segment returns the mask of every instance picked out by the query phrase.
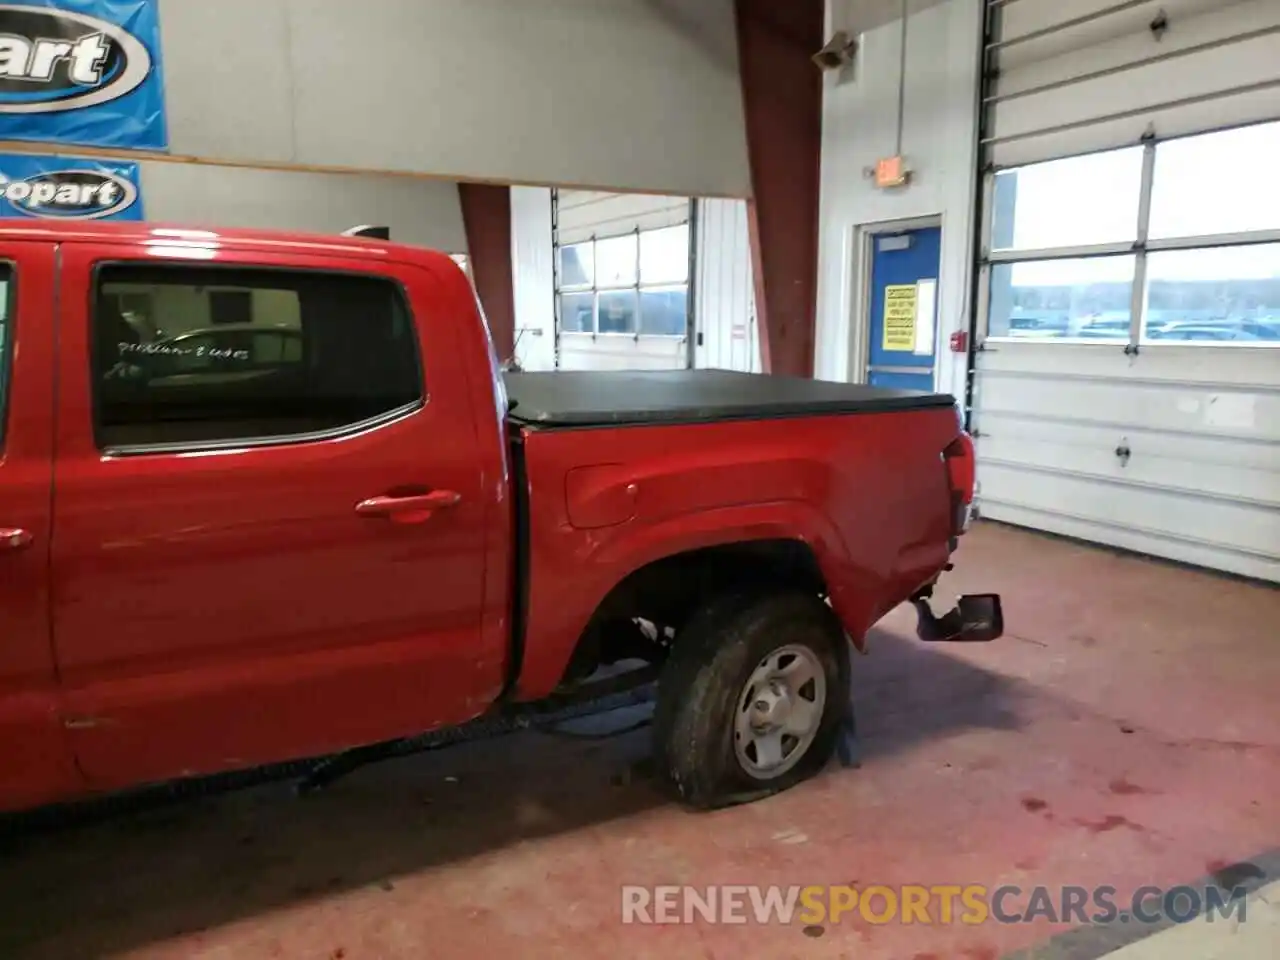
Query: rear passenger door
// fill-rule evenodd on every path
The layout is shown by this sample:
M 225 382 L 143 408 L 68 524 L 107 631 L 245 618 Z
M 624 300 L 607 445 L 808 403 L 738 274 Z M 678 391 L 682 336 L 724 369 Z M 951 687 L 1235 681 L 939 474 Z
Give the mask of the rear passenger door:
M 80 784 L 59 717 L 56 667 L 49 639 L 49 565 L 51 529 L 53 410 L 53 322 L 55 249 L 52 244 L 0 239 L 0 809 L 33 805 L 74 791 Z
M 162 255 L 140 262 L 134 249 L 68 245 L 64 252 L 55 520 L 53 632 L 77 759 L 94 785 L 114 786 L 320 753 L 468 719 L 500 683 L 501 653 L 480 647 L 486 501 L 465 374 L 456 360 L 456 323 L 423 307 L 434 302 L 435 276 L 427 268 L 378 265 L 379 276 L 359 272 L 366 261 L 255 256 L 250 264 L 211 246 L 209 261 Z M 292 346 L 274 352 L 254 346 L 265 332 Z

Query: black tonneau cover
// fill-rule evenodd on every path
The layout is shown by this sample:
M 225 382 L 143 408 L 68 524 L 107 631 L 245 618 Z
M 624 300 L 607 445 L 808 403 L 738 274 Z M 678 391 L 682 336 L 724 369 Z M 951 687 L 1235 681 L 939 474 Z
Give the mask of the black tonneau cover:
M 703 422 L 739 419 L 759 419 L 795 416 L 892 412 L 955 406 L 953 396 L 788 377 L 713 370 L 696 371 L 509 373 L 505 375 L 511 420 L 531 427 L 572 427 Z

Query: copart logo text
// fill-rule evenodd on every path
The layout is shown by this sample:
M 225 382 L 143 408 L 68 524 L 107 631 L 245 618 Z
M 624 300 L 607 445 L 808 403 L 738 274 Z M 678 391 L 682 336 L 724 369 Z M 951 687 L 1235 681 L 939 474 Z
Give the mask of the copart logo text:
M 148 77 L 152 63 L 146 47 L 136 38 L 116 24 L 80 13 L 0 3 L 0 114 L 51 114 L 110 102 L 134 90 Z
M 8 180 L 0 173 L 0 198 L 19 213 L 30 217 L 86 220 L 103 218 L 127 209 L 137 200 L 137 188 L 129 181 L 105 171 L 83 170 L 62 170 L 39 174 L 20 180 Z

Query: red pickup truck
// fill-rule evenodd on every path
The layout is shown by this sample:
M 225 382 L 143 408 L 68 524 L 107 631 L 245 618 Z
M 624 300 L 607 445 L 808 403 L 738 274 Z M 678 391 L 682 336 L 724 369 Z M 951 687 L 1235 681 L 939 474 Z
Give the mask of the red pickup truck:
M 658 675 L 654 752 L 664 779 L 694 807 L 781 790 L 817 770 L 834 750 L 847 711 L 847 653 L 891 607 L 915 601 L 923 639 L 989 640 L 1001 633 L 998 596 L 967 597 L 949 615 L 934 618 L 926 599 L 965 530 L 974 481 L 973 450 L 951 397 L 726 372 L 501 374 L 472 286 L 448 256 L 370 238 L 64 223 L 0 227 L 0 809 L 18 809 L 146 784 L 340 752 L 487 717 L 572 690 L 611 663 L 639 661 Z

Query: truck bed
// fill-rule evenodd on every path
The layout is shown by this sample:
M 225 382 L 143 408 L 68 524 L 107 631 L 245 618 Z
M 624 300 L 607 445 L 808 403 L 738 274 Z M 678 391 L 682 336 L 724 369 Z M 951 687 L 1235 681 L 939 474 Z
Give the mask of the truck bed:
M 505 379 L 512 421 L 531 428 L 556 428 L 709 422 L 806 416 L 896 412 L 955 406 L 954 397 L 947 395 L 787 377 L 714 370 L 622 372 L 571 371 L 548 373 L 507 373 Z

